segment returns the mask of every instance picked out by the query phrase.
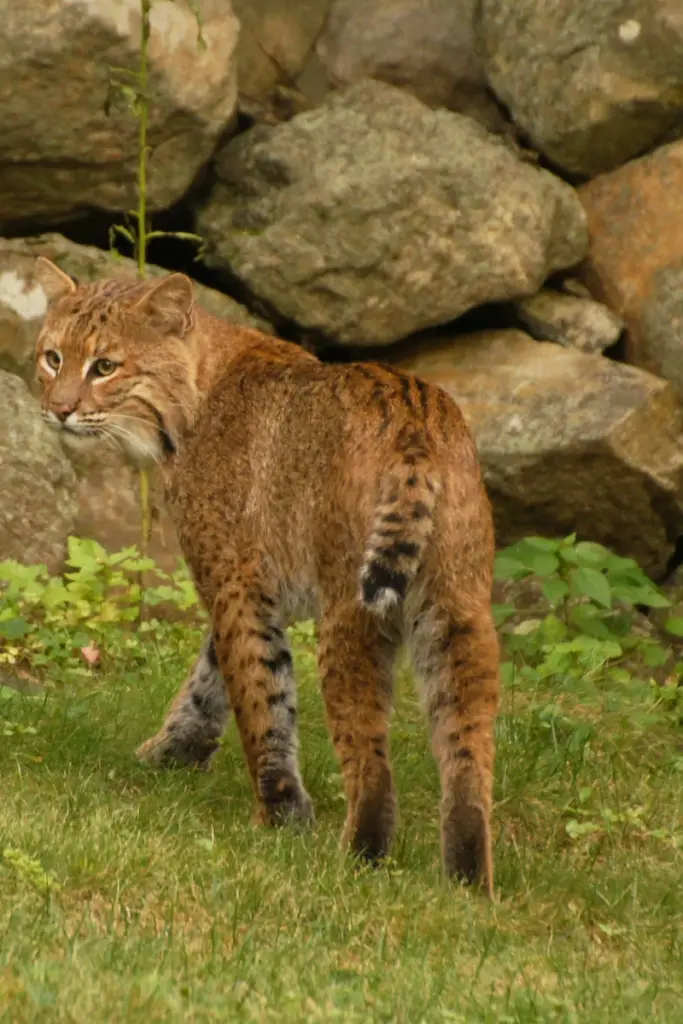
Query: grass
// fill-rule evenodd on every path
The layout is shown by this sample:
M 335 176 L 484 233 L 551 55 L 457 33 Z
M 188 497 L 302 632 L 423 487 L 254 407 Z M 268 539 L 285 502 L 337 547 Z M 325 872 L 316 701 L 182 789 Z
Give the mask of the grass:
M 231 728 L 211 773 L 155 773 L 134 762 L 133 748 L 156 729 L 186 667 L 186 655 L 162 656 L 151 643 L 128 664 L 48 689 L 42 697 L 6 696 L 0 703 L 0 984 L 0 1022 L 156 1022 L 260 1021 L 429 1022 L 679 1022 L 683 1020 L 683 750 L 679 726 L 657 713 L 647 687 L 621 688 L 598 677 L 568 691 L 546 683 L 531 692 L 508 687 L 499 722 L 495 824 L 497 904 L 443 881 L 438 860 L 438 783 L 420 710 L 407 672 L 399 680 L 393 731 L 393 756 L 403 819 L 390 863 L 374 871 L 342 857 L 337 844 L 344 811 L 339 775 L 324 725 L 311 642 L 298 640 L 303 771 L 317 808 L 318 825 L 311 835 L 253 827 L 250 794 L 235 731 Z

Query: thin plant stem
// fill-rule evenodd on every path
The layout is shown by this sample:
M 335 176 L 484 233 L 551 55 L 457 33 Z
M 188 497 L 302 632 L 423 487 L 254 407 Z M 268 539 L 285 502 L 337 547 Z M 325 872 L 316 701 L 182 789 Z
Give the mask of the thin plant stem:
M 147 272 L 147 246 L 151 238 L 174 236 L 201 243 L 201 238 L 191 233 L 180 232 L 148 231 L 147 183 L 149 147 L 148 140 L 149 108 L 149 77 L 148 46 L 151 32 L 150 15 L 153 0 L 140 0 L 141 27 L 139 64 L 136 73 L 124 68 L 111 69 L 118 73 L 133 77 L 136 81 L 134 110 L 138 121 L 138 153 L 137 208 L 128 212 L 137 221 L 134 230 L 117 224 L 110 231 L 110 244 L 113 248 L 117 234 L 133 245 L 139 279 L 145 279 Z M 140 469 L 139 474 L 139 489 L 141 512 L 141 552 L 144 558 L 148 556 L 152 525 L 152 513 L 149 475 L 147 469 Z M 197 41 L 199 47 L 205 45 L 202 33 L 202 21 L 199 7 L 194 0 L 188 0 L 188 5 L 194 14 L 198 29 Z M 141 617 L 144 591 L 141 573 L 140 577 L 141 599 Z M 125 86 L 126 91 L 130 93 L 130 86 Z
M 147 168 L 148 146 L 147 136 L 148 128 L 148 45 L 150 34 L 150 12 L 152 0 L 140 0 L 141 22 L 141 33 L 140 56 L 138 75 L 138 100 L 136 106 L 139 130 L 138 175 L 138 192 L 136 247 L 138 274 L 141 279 L 146 277 L 147 224 Z M 149 473 L 144 467 L 139 474 L 139 483 L 141 514 L 141 551 L 143 558 L 148 556 L 151 536 L 152 518 Z M 144 576 L 140 573 L 140 620 L 144 615 Z
M 138 78 L 138 100 L 137 107 L 139 127 L 138 182 L 137 235 L 136 241 L 138 273 L 141 278 L 146 277 L 147 219 L 147 168 L 148 146 L 147 138 L 148 128 L 148 45 L 150 34 L 150 12 L 152 0 L 141 0 L 141 42 Z
M 152 524 L 149 474 L 147 470 L 143 468 L 139 472 L 141 515 L 141 552 L 144 557 L 147 557 L 151 535 L 151 528 Z

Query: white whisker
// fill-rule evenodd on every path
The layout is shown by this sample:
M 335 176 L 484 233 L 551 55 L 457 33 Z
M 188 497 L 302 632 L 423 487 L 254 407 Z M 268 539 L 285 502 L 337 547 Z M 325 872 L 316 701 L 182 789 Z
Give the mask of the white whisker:
M 187 423 L 191 423 L 194 417 L 193 411 L 189 403 L 185 400 L 170 400 L 164 395 L 163 404 L 164 408 L 173 409 L 180 409 L 184 416 Z M 133 390 L 129 397 L 134 398 L 138 398 L 142 401 L 155 403 L 153 399 L 143 393 L 138 394 Z
M 117 425 L 112 425 L 111 429 L 114 435 L 127 442 L 131 449 L 145 459 L 150 459 L 160 465 L 160 458 L 157 449 L 151 444 L 147 443 L 131 432 Z
M 157 464 L 161 461 L 157 449 L 152 445 L 146 443 L 131 431 L 119 424 L 110 420 L 102 428 L 101 433 L 120 447 L 126 447 L 121 443 L 125 441 L 131 452 L 146 460 L 151 460 Z

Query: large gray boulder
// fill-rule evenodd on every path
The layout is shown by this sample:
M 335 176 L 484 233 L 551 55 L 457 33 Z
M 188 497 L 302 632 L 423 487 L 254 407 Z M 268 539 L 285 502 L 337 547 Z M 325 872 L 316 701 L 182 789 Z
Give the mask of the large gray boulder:
M 322 67 L 316 68 L 314 45 L 324 23 L 331 0 L 233 0 L 233 8 L 241 23 L 237 51 L 239 102 L 242 111 L 258 121 L 278 121 L 322 99 L 328 87 Z
M 208 243 L 207 263 L 237 275 L 257 295 L 283 316 L 337 344 L 389 344 L 420 329 L 450 321 L 479 304 L 535 293 L 549 273 L 580 261 L 587 246 L 585 214 L 573 190 L 551 174 L 517 158 L 510 148 L 468 117 L 428 108 L 409 94 L 369 78 L 329 97 L 323 105 L 274 128 L 258 127 L 228 142 L 216 161 L 217 183 L 199 218 L 200 231 Z
M 38 404 L 30 394 L 25 383 L 15 376 L 0 370 L 0 480 L 2 491 L 0 506 L 0 560 L 11 559 L 27 564 L 44 563 L 52 571 L 58 570 L 64 562 L 68 536 L 73 530 L 76 516 L 75 477 L 72 467 L 62 450 L 56 435 L 43 422 Z
M 347 85 L 363 77 L 372 77 L 407 89 L 429 106 L 441 106 L 474 117 L 490 129 L 503 127 L 504 120 L 489 91 L 481 63 L 475 49 L 473 34 L 473 11 L 475 0 L 379 0 L 334 0 L 328 19 L 316 47 L 331 84 L 337 87 Z
M 563 536 L 575 531 L 583 538 L 597 541 L 637 560 L 647 571 L 660 576 L 683 533 L 683 410 L 671 386 L 645 371 L 550 343 L 535 341 L 518 331 L 500 331 L 448 339 L 423 340 L 419 345 L 391 354 L 393 363 L 443 387 L 460 405 L 473 430 L 493 506 L 499 545 L 507 544 L 530 534 Z
M 672 138 L 683 134 L 683 4 L 677 0 L 478 0 L 478 37 L 489 83 L 510 111 L 516 123 L 547 158 L 572 175 L 591 176 L 611 169 L 659 143 L 667 134 Z
M 133 87 L 131 73 L 138 69 L 140 44 L 140 0 L 21 0 L 0 0 L 0 95 L 2 99 L 2 130 L 0 134 L 0 222 L 34 218 L 55 221 L 94 207 L 123 211 L 135 205 L 138 143 L 138 123 L 127 102 L 110 88 L 116 80 Z M 239 27 L 228 0 L 198 0 L 204 46 L 197 46 L 197 26 L 190 4 L 156 0 L 151 6 L 151 33 L 149 43 L 150 102 L 148 195 L 151 208 L 165 208 L 183 195 L 211 155 L 217 140 L 231 123 L 237 100 L 234 54 Z
M 605 301 L 624 318 L 628 329 L 625 341 L 625 359 L 672 382 L 683 399 L 683 203 L 683 141 L 677 141 L 611 172 L 594 178 L 578 191 L 587 214 L 590 228 L 590 250 L 580 272 L 594 294 Z

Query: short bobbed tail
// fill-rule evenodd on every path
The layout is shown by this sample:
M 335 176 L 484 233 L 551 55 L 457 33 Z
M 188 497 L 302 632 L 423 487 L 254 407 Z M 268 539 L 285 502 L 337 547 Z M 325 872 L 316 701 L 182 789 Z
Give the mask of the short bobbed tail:
M 415 432 L 394 463 L 385 470 L 380 482 L 378 503 L 360 574 L 360 601 L 369 610 L 384 616 L 394 607 L 401 604 L 424 559 L 425 553 L 434 525 L 434 516 L 440 490 L 440 478 L 420 433 Z

